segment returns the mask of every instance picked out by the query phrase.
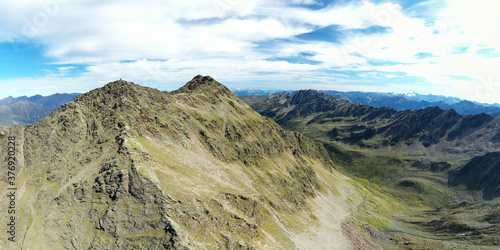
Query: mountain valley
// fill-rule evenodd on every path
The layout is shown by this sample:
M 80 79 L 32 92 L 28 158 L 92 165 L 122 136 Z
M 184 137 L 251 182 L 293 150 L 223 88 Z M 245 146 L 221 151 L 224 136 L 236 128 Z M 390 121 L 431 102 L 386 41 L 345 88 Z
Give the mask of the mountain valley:
M 442 110 L 436 107 L 417 110 L 397 111 L 388 107 L 376 108 L 344 100 L 313 90 L 305 90 L 292 93 L 280 93 L 240 97 L 258 112 L 273 119 L 286 129 L 300 132 L 324 145 L 338 169 L 362 183 L 372 191 L 379 191 L 397 199 L 404 204 L 416 208 L 422 208 L 421 213 L 399 218 L 415 226 L 416 231 L 409 230 L 413 236 L 429 237 L 429 233 L 451 239 L 471 240 L 471 237 L 485 245 L 500 245 L 498 234 L 498 223 L 489 223 L 483 216 L 498 213 L 498 175 L 500 171 L 498 151 L 499 143 L 497 136 L 500 131 L 499 121 L 486 114 L 463 116 L 459 115 L 453 110 Z M 425 245 L 426 240 L 421 238 L 416 241 Z M 407 235 L 400 239 L 409 239 Z

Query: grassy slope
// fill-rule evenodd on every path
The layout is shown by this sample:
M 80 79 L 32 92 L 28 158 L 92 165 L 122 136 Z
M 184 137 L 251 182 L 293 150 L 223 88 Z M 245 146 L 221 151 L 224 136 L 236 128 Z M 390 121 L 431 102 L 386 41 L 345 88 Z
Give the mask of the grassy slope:
M 260 227 L 262 232 L 251 240 L 257 245 L 291 248 L 305 244 L 308 240 L 312 243 L 317 240 L 315 234 L 319 231 L 324 230 L 323 222 L 317 219 L 318 211 L 311 211 L 315 206 L 303 205 L 298 209 L 293 207 L 287 200 L 287 190 L 284 186 L 276 190 L 272 187 L 277 185 L 276 180 L 287 180 L 291 182 L 288 165 L 308 164 L 319 174 L 321 184 L 319 188 L 321 196 L 333 196 L 341 204 L 349 204 L 342 200 L 346 195 L 340 186 L 350 187 L 350 183 L 333 170 L 328 171 L 321 163 L 304 156 L 300 162 L 292 153 L 284 153 L 280 157 L 260 158 L 260 167 L 250 166 L 242 166 L 237 163 L 229 164 L 218 159 L 204 149 L 206 145 L 196 140 L 189 143 L 189 149 L 175 143 L 166 143 L 162 140 L 134 135 L 127 142 L 132 150 L 146 153 L 147 157 L 136 160 L 145 162 L 138 171 L 152 179 L 158 179 L 160 184 L 169 194 L 172 198 L 180 200 L 193 199 L 208 200 L 212 199 L 219 200 L 221 195 L 225 193 L 239 194 L 252 199 L 262 199 L 267 201 L 264 205 L 260 220 L 264 222 Z M 191 116 L 201 111 L 203 119 L 208 120 L 212 117 L 218 117 L 218 110 L 227 109 L 226 105 L 230 101 L 223 98 L 223 103 L 216 110 L 201 110 L 193 107 L 183 106 L 182 110 L 188 111 Z M 190 230 L 190 237 L 202 239 L 206 231 L 200 227 L 200 231 Z M 246 217 L 245 213 L 229 204 L 223 206 L 241 217 Z M 248 122 L 254 119 L 261 119 L 254 113 L 239 114 Z M 338 215 L 344 213 L 344 208 L 337 205 L 337 209 L 327 208 Z M 197 136 L 198 130 L 194 129 L 188 132 L 192 138 Z M 339 229 L 344 216 L 336 217 Z M 309 202 L 319 202 L 317 198 L 308 198 Z M 226 117 L 225 123 L 230 121 L 236 117 Z M 248 137 L 246 141 L 258 140 L 254 137 Z M 341 237 L 330 232 L 329 237 Z M 348 189 L 358 193 L 357 188 L 353 187 Z M 230 113 L 225 113 L 226 116 L 235 116 Z M 181 108 L 173 105 L 172 109 Z M 165 117 L 158 116 L 159 121 Z M 292 191 L 290 195 L 295 196 Z
M 468 248 L 473 243 L 477 249 L 490 249 L 489 245 L 495 245 L 500 239 L 496 236 L 491 236 L 486 232 L 477 237 L 476 241 L 461 237 L 459 233 L 450 232 L 445 230 L 440 234 L 434 234 L 432 221 L 439 217 L 423 216 L 424 212 L 445 210 L 453 214 L 457 207 L 449 206 L 455 197 L 455 190 L 448 187 L 446 183 L 446 171 L 431 171 L 414 167 L 413 163 L 421 161 L 422 156 L 426 156 L 423 150 L 420 157 L 410 156 L 403 152 L 388 153 L 381 151 L 357 148 L 332 141 L 324 137 L 326 133 L 339 124 L 318 123 L 308 124 L 313 116 L 299 118 L 294 118 L 282 126 L 287 129 L 298 131 L 311 138 L 323 144 L 328 151 L 338 170 L 349 176 L 359 184 L 364 187 L 370 195 L 365 197 L 365 201 L 359 205 L 354 217 L 367 223 L 372 227 L 384 231 L 393 231 L 391 240 L 397 244 L 391 247 L 414 249 L 437 248 Z M 441 218 L 444 223 L 460 225 L 464 223 L 462 217 L 448 217 Z M 484 213 L 477 208 L 471 208 L 470 214 Z M 464 161 L 450 164 L 457 166 Z M 381 206 L 381 202 L 387 204 L 386 206 Z M 490 211 L 492 206 L 486 206 Z
M 194 95 L 179 93 L 172 97 L 159 91 L 119 83 L 125 88 L 115 91 L 110 86 L 81 96 L 77 101 L 66 105 L 40 122 L 26 127 L 17 127 L 8 132 L 18 137 L 19 149 L 16 156 L 24 161 L 19 163 L 17 184 L 20 191 L 18 199 L 19 226 L 17 232 L 20 238 L 18 243 L 11 245 L 0 241 L 1 247 L 52 248 L 87 248 L 92 245 L 98 248 L 115 248 L 120 245 L 145 249 L 172 234 L 167 224 L 178 234 L 179 240 L 193 248 L 226 246 L 239 247 L 250 244 L 259 248 L 290 249 L 301 247 L 335 247 L 345 249 L 350 245 L 342 230 L 342 221 L 358 211 L 357 207 L 373 197 L 367 189 L 333 169 L 325 150 L 300 134 L 284 131 L 272 121 L 257 114 L 243 103 L 224 96 L 215 98 L 208 93 Z M 375 203 L 390 207 L 385 201 L 373 198 Z M 6 190 L 6 182 L 0 182 L 0 190 Z M 7 200 L 1 199 L 0 205 L 5 208 Z M 142 192 L 132 191 L 136 184 Z M 2 135 L 2 145 L 6 145 L 6 137 Z M 6 238 L 2 231 L 1 240 Z

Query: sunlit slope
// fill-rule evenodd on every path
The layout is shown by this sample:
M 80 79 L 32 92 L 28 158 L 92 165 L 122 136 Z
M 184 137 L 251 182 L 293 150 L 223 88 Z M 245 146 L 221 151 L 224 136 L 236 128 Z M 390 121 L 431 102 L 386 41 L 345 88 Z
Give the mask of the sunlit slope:
M 7 130 L 1 134 L 2 145 L 6 145 L 8 136 L 16 136 L 17 150 L 16 186 L 17 190 L 17 211 L 16 242 L 8 242 L 4 231 L 0 243 L 6 248 L 44 249 L 53 248 L 99 249 L 160 248 L 226 248 L 317 249 L 323 247 L 341 249 L 350 249 L 361 241 L 376 246 L 367 236 L 355 241 L 347 237 L 341 224 L 352 216 L 368 216 L 369 212 L 360 214 L 358 206 L 374 206 L 372 219 L 383 224 L 385 219 L 375 214 L 380 208 L 389 211 L 394 208 L 389 201 L 376 196 L 356 182 L 338 172 L 323 147 L 298 133 L 285 131 L 271 119 L 262 117 L 232 94 L 227 88 L 209 77 L 198 76 L 173 94 L 119 80 L 80 96 L 36 124 Z M 2 172 L 1 190 L 7 191 L 6 175 Z M 6 207 L 8 201 L 2 198 L 0 206 Z M 2 148 L 2 155 L 8 153 Z

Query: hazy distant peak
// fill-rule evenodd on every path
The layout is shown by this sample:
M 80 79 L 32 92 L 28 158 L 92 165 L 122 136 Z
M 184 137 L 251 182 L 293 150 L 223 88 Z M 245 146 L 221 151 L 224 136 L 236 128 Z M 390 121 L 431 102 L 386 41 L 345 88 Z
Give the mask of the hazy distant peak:
M 308 102 L 316 100 L 327 100 L 335 102 L 337 101 L 335 97 L 320 92 L 316 90 L 308 89 L 310 90 L 301 90 L 296 92 L 291 96 L 290 101 L 293 104 L 299 104 Z

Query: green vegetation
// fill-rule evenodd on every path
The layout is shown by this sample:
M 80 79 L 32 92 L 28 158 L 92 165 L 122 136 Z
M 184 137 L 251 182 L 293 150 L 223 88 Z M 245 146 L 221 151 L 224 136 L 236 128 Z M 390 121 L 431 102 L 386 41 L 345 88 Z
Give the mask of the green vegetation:
M 392 242 L 410 249 L 421 249 L 437 247 L 452 247 L 456 240 L 465 240 L 456 246 L 477 245 L 490 245 L 500 240 L 497 236 L 491 236 L 499 230 L 482 230 L 480 224 L 485 220 L 495 221 L 495 213 L 491 212 L 488 218 L 470 218 L 463 213 L 462 217 L 450 216 L 457 213 L 457 208 L 448 205 L 455 200 L 467 197 L 477 197 L 477 194 L 465 193 L 461 187 L 452 188 L 448 187 L 448 171 L 463 165 L 482 150 L 494 150 L 494 148 L 484 148 L 482 143 L 475 143 L 476 139 L 485 134 L 489 137 L 493 135 L 486 131 L 479 132 L 477 137 L 453 141 L 458 134 L 464 137 L 473 130 L 459 131 L 466 126 L 475 126 L 489 122 L 490 118 L 482 116 L 464 118 L 459 128 L 451 126 L 461 119 L 456 113 L 430 108 L 419 111 L 398 112 L 387 108 L 377 109 L 359 104 L 345 103 L 323 94 L 311 90 L 298 92 L 290 96 L 280 95 L 253 96 L 242 98 L 261 114 L 272 118 L 286 129 L 300 132 L 320 143 L 325 147 L 337 170 L 352 178 L 352 183 L 363 193 L 362 202 L 358 203 L 351 201 L 354 205 L 352 216 L 363 223 L 353 222 L 360 230 L 386 232 L 392 235 Z M 479 189 L 477 183 L 470 180 L 464 171 L 454 173 L 456 183 L 466 183 L 471 190 Z M 485 156 L 476 160 L 484 163 L 481 172 L 492 172 L 493 161 Z M 488 204 L 483 207 L 470 207 L 472 215 L 492 208 L 493 204 Z M 477 235 L 474 241 L 463 239 L 464 233 L 468 238 L 471 231 Z M 468 141 L 481 150 L 465 150 Z M 444 234 L 434 235 L 430 232 L 431 228 L 438 228 Z M 447 140 L 441 140 L 447 130 L 453 131 Z M 429 211 L 434 211 L 435 217 L 429 216 Z M 470 219 L 464 221 L 464 216 Z M 492 194 L 491 187 L 488 194 Z
M 455 197 L 446 184 L 446 172 L 456 166 L 456 162 L 432 161 L 426 155 L 433 153 L 416 146 L 411 153 L 377 147 L 388 141 L 382 138 L 367 141 L 360 136 L 362 145 L 354 146 L 325 135 L 336 128 L 342 128 L 341 132 L 355 135 L 369 123 L 347 128 L 343 126 L 360 121 L 353 114 L 355 110 L 366 112 L 368 108 L 357 105 L 345 107 L 339 102 L 314 101 L 313 108 L 302 108 L 296 111 L 298 117 L 288 116 L 279 110 L 269 110 L 262 105 L 263 112 L 279 112 L 280 121 L 297 131 L 286 131 L 271 119 L 262 117 L 237 98 L 225 87 L 209 77 L 197 76 L 182 88 L 170 94 L 119 80 L 80 96 L 72 103 L 65 105 L 40 122 L 26 127 L 0 128 L 0 139 L 5 140 L 7 134 L 18 137 L 18 173 L 19 235 L 23 237 L 17 245 L 0 242 L 0 246 L 5 248 L 148 249 L 160 248 L 179 249 L 193 248 L 260 249 L 328 248 L 334 245 L 341 248 L 375 249 L 394 245 L 420 248 L 451 247 L 457 240 L 460 247 L 469 244 L 492 246 L 499 243 L 497 234 L 499 221 L 498 204 L 450 204 Z M 336 106 L 346 120 L 325 116 L 325 122 L 311 122 L 320 114 Z M 286 98 L 269 102 L 273 105 L 286 103 Z M 0 188 L 6 190 L 6 182 L 1 182 Z M 6 207 L 6 200 L 0 200 L 0 206 Z M 4 158 L 6 153 L 2 147 L 0 152 Z M 349 232 L 349 240 L 341 231 Z M 305 95 L 297 99 L 306 100 L 309 96 Z
M 19 198 L 20 210 L 18 234 L 26 239 L 10 245 L 0 241 L 0 247 L 49 249 L 54 248 L 101 249 L 210 248 L 260 248 L 291 249 L 311 244 L 321 247 L 329 246 L 318 238 L 323 236 L 338 237 L 341 244 L 348 245 L 340 230 L 342 218 L 335 215 L 346 213 L 340 202 L 348 197 L 342 188 L 347 188 L 351 194 L 360 192 L 335 170 L 326 150 L 318 143 L 298 133 L 286 131 L 270 119 L 262 117 L 233 95 L 228 89 L 211 78 L 199 76 L 174 93 L 163 92 L 120 80 L 77 97 L 75 101 L 65 105 L 37 124 L 7 130 L 0 126 L 2 141 L 7 134 L 17 133 L 19 140 L 18 158 L 25 160 L 18 171 L 18 182 L 24 192 Z M 334 190 L 338 196 L 331 195 L 327 190 Z M 326 201 L 324 195 L 335 199 Z M 322 204 L 322 209 L 317 209 L 316 204 Z M 0 205 L 5 206 L 5 200 L 1 200 Z M 5 231 L 1 235 L 5 240 Z

